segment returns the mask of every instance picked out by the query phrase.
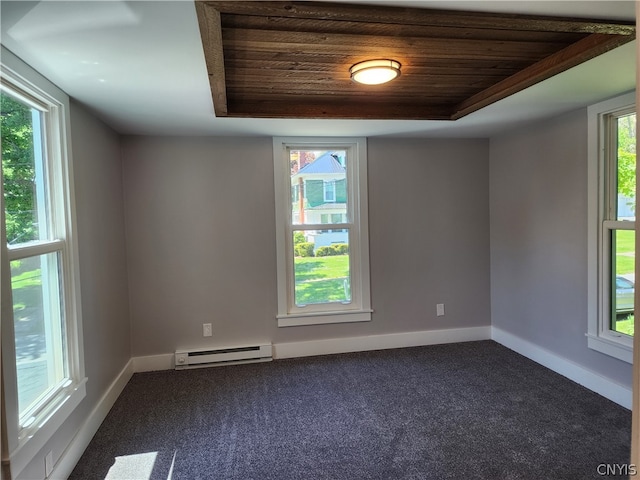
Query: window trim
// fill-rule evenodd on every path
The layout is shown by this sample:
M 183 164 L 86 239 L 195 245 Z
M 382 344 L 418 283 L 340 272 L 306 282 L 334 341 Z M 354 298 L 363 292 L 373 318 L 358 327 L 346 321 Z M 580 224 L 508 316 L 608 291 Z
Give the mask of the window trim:
M 13 307 L 10 301 L 2 301 L 2 318 L 10 320 L 2 322 L 2 338 L 3 390 L 4 394 L 3 411 L 3 461 L 9 459 L 13 474 L 17 476 L 46 444 L 86 396 L 86 380 L 84 366 L 84 352 L 82 338 L 82 318 L 79 271 L 79 254 L 77 244 L 74 185 L 70 134 L 69 99 L 66 94 L 2 46 L 2 58 L 0 76 L 12 93 L 17 92 L 21 100 L 45 110 L 43 149 L 46 149 L 48 167 L 45 175 L 52 188 L 49 195 L 58 199 L 52 204 L 52 224 L 65 231 L 51 231 L 59 240 L 36 242 L 8 247 L 4 240 L 6 236 L 4 208 L 0 208 L 2 232 L 0 249 L 2 266 L 1 294 L 3 299 L 11 299 L 11 279 L 9 265 L 10 260 L 42 253 L 58 253 L 62 275 L 66 329 L 66 339 L 70 380 L 61 386 L 50 400 L 26 426 L 20 427 L 17 394 L 17 379 L 13 323 Z
M 599 103 L 588 107 L 587 111 L 588 131 L 588 241 L 588 303 L 587 307 L 588 319 L 587 342 L 589 348 L 629 363 L 633 363 L 633 338 L 610 330 L 610 309 L 611 295 L 608 277 L 611 250 L 610 239 L 612 230 L 635 229 L 635 222 L 629 221 L 608 220 L 605 210 L 610 206 L 605 196 L 612 196 L 610 175 L 606 174 L 605 169 L 609 166 L 604 157 L 611 153 L 606 151 L 605 137 L 611 134 L 611 129 L 606 126 L 605 118 L 614 113 L 622 113 L 625 109 L 636 108 L 635 91 Z
M 273 146 L 276 232 L 277 266 L 278 311 L 276 316 L 279 327 L 322 324 L 371 321 L 371 313 L 369 259 L 366 138 L 338 137 L 273 137 Z M 298 226 L 292 224 L 291 205 L 290 165 L 287 150 L 292 148 L 325 150 L 351 150 L 351 161 L 353 166 L 347 176 L 349 201 L 353 218 L 347 223 L 331 225 L 332 229 L 349 229 L 352 300 L 350 305 L 330 304 L 309 305 L 300 309 L 292 305 L 293 273 L 293 236 L 288 234 Z M 315 227 L 326 229 L 327 225 L 304 225 L 305 229 Z

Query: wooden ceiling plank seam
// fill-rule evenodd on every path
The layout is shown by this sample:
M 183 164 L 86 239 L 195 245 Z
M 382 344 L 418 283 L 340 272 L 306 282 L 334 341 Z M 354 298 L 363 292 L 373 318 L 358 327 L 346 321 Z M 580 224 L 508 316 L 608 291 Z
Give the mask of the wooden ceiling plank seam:
M 462 37 L 475 40 L 508 40 L 554 42 L 563 42 L 572 43 L 589 34 L 586 33 L 575 33 L 519 30 L 515 29 L 484 29 L 469 27 L 465 28 L 445 26 L 430 26 L 399 24 L 369 23 L 347 21 L 325 20 L 321 22 L 315 19 L 275 17 L 263 17 L 248 15 L 222 14 L 221 18 L 222 28 L 234 28 L 322 33 L 353 33 L 369 35 L 402 37 L 407 36 L 441 38 L 458 38 Z
M 228 109 L 226 93 L 226 86 L 222 32 L 220 15 L 219 11 L 202 2 L 196 2 L 195 6 L 196 8 L 201 37 L 211 90 L 215 115 L 220 117 L 228 115 Z
M 560 50 L 570 44 L 566 42 L 534 42 L 503 40 L 487 40 L 481 41 L 465 39 L 445 39 L 426 37 L 381 37 L 376 35 L 344 34 L 301 32 L 290 32 L 244 29 L 228 29 L 222 28 L 223 38 L 227 49 L 248 48 L 261 44 L 266 46 L 273 45 L 279 50 L 283 48 L 299 48 L 303 46 L 309 48 L 324 48 L 328 47 L 337 48 L 382 47 L 389 50 L 397 49 L 448 50 L 462 51 L 495 50 L 521 54 L 540 51 L 549 52 Z
M 425 100 L 416 100 L 415 97 L 381 97 L 361 96 L 354 98 L 350 95 L 343 94 L 333 96 L 328 103 L 323 95 L 316 95 L 308 94 L 301 98 L 300 96 L 288 93 L 283 93 L 276 95 L 267 93 L 253 95 L 249 97 L 233 98 L 229 97 L 229 105 L 247 104 L 251 103 L 256 105 L 282 103 L 297 105 L 299 104 L 330 105 L 350 105 L 352 108 L 362 106 L 375 105 L 377 109 L 388 105 L 389 101 L 394 101 L 393 109 L 406 108 L 414 109 L 418 105 L 422 108 L 433 107 L 442 110 L 446 108 L 450 116 L 451 108 L 464 99 L 464 96 L 454 96 L 452 95 L 445 97 L 439 95 L 434 97 L 427 95 L 423 96 Z M 432 98 L 441 99 L 433 102 Z M 457 102 L 452 101 L 457 98 Z
M 397 89 L 391 93 L 383 90 L 366 90 L 337 86 L 328 93 L 319 85 L 277 86 L 261 87 L 254 84 L 248 86 L 244 85 L 239 87 L 230 86 L 227 97 L 236 99 L 261 94 L 270 94 L 274 95 L 285 94 L 305 96 L 310 95 L 319 95 L 324 94 L 328 100 L 337 95 L 371 96 L 388 98 L 401 96 L 407 98 L 411 97 L 420 98 L 425 96 L 434 97 L 441 95 L 460 97 L 462 101 L 489 88 L 490 84 L 452 87 L 445 84 L 425 84 L 417 94 L 415 88 Z
M 336 65 L 330 64 L 305 62 L 301 63 L 264 61 L 237 61 L 225 59 L 225 67 L 227 71 L 235 74 L 258 75 L 279 75 L 293 72 L 320 75 L 336 71 Z M 419 78 L 425 76 L 432 76 L 449 75 L 454 77 L 473 75 L 503 77 L 509 76 L 516 72 L 519 68 L 493 67 L 478 67 L 474 68 L 455 65 L 442 66 L 408 63 L 402 63 L 402 68 L 405 73 L 404 78 Z M 348 71 L 344 68 L 342 73 L 348 76 Z M 230 74 L 226 74 L 228 79 Z
M 236 68 L 231 70 L 226 76 L 228 82 L 233 83 L 237 81 L 253 83 L 261 85 L 273 82 L 278 83 L 305 82 L 322 84 L 329 83 L 346 83 L 350 85 L 358 86 L 351 81 L 348 69 L 338 71 L 334 69 L 321 71 L 307 70 Z M 443 73 L 420 72 L 415 69 L 394 81 L 394 88 L 434 81 L 453 85 L 469 83 L 468 76 Z M 493 72 L 489 74 L 481 74 L 474 70 L 474 76 L 478 83 L 483 83 L 490 79 L 503 78 L 508 75 Z
M 595 33 L 621 35 L 633 35 L 635 31 L 635 22 L 614 21 L 606 21 L 590 19 L 512 14 L 502 14 L 477 12 L 423 9 L 419 8 L 312 2 L 236 1 L 205 1 L 223 14 L 232 14 L 327 20 L 338 20 L 362 22 L 392 23 L 431 26 L 441 26 L 511 30 L 546 31 L 573 33 Z
M 593 34 L 584 39 L 571 45 L 564 49 L 518 72 L 506 79 L 469 98 L 457 105 L 451 119 L 456 120 L 477 110 L 538 83 L 566 70 L 631 41 L 635 37 Z
M 463 98 L 463 99 L 487 89 L 489 87 L 481 85 L 475 86 L 461 86 L 456 88 L 443 84 L 433 84 L 429 85 L 425 85 L 424 89 L 428 94 L 419 94 L 411 93 L 412 89 L 402 90 L 395 90 L 392 94 L 378 89 L 371 91 L 337 87 L 328 93 L 317 85 L 298 86 L 290 87 L 285 86 L 261 87 L 255 85 L 248 87 L 244 86 L 238 87 L 229 87 L 228 99 L 238 99 L 235 97 L 247 97 L 260 94 L 269 94 L 278 95 L 282 94 L 297 95 L 324 95 L 328 100 L 333 97 L 339 95 L 357 95 L 381 97 L 389 98 L 402 96 L 408 98 L 412 96 L 416 98 L 420 98 L 426 96 L 434 97 L 440 95 L 450 95 Z
M 321 45 L 305 46 L 287 44 L 269 45 L 258 42 L 245 45 L 246 49 L 255 52 L 261 52 L 267 55 L 297 51 L 304 51 L 308 53 L 310 49 L 319 54 L 330 51 L 342 57 L 341 63 L 352 65 L 358 62 L 373 58 L 392 58 L 401 62 L 401 58 L 409 54 L 411 47 L 403 49 L 398 48 L 391 50 L 383 47 L 363 46 L 356 48 L 346 45 Z M 530 52 L 520 54 L 499 49 L 485 49 L 477 48 L 469 50 L 452 50 L 448 48 L 438 50 L 432 49 L 423 52 L 422 58 L 426 60 L 448 60 L 455 62 L 462 60 L 495 61 L 510 61 L 534 63 L 559 50 Z M 225 56 L 229 53 L 225 48 Z
M 258 52 L 234 50 L 227 50 L 225 54 L 225 64 L 233 68 L 240 66 L 256 65 L 256 68 L 267 69 L 271 66 L 282 65 L 293 68 L 303 68 L 314 65 L 323 70 L 334 69 L 336 63 L 351 65 L 350 61 L 356 57 L 340 55 L 322 55 L 287 53 L 274 53 L 269 55 Z M 507 70 L 520 69 L 531 64 L 530 62 L 513 60 L 505 61 L 474 59 L 458 59 L 454 65 L 449 59 L 425 59 L 414 53 L 405 55 L 399 60 L 403 64 L 403 69 L 409 66 L 413 68 L 429 68 L 435 71 L 454 70 L 473 72 L 477 70 Z

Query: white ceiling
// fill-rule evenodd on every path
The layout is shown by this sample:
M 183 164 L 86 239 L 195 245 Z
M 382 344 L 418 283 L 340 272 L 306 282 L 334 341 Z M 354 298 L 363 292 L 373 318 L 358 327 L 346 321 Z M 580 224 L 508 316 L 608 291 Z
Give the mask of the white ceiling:
M 215 118 L 193 1 L 43 1 L 37 2 L 0 0 L 2 44 L 79 101 L 85 104 L 114 129 L 124 134 L 173 135 L 202 135 L 381 136 L 486 137 L 504 129 L 585 106 L 635 88 L 636 42 L 625 45 L 457 121 L 315 120 Z M 635 18 L 633 1 L 462 1 L 388 1 L 362 0 L 368 3 L 480 11 L 580 17 L 631 21 Z

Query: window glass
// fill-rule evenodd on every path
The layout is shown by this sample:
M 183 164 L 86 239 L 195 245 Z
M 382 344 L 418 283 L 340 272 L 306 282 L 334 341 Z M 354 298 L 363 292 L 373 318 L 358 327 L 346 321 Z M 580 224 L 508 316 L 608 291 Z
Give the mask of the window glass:
M 323 215 L 340 214 L 346 216 L 348 208 L 347 173 L 347 151 L 289 150 L 289 156 L 291 169 L 290 176 L 292 195 L 292 203 L 291 208 L 293 224 L 317 224 L 330 222 L 322 222 Z M 341 223 L 332 221 L 329 223 Z
M 36 404 L 59 386 L 67 376 L 65 353 L 65 332 L 61 296 L 58 254 L 53 253 L 11 261 L 11 281 L 13 301 L 18 395 L 20 418 L 33 408 Z
M 352 296 L 351 289 L 349 249 L 348 236 L 341 230 L 326 230 L 319 233 L 312 231 L 294 231 L 294 260 L 295 304 L 299 306 L 328 303 L 350 303 Z
M 612 238 L 612 271 L 611 306 L 611 330 L 628 335 L 634 335 L 634 295 L 635 273 L 635 230 L 615 230 L 611 232 Z
M 7 244 L 12 245 L 48 239 L 48 211 L 42 136 L 42 112 L 23 103 L 2 91 L 0 95 L 0 104 L 2 123 L 2 157 Z
M 615 203 L 617 203 L 616 214 L 616 220 L 635 220 L 636 182 L 636 115 L 634 113 L 614 118 L 617 133 L 616 166 L 616 194 Z
M 614 332 L 632 336 L 634 332 L 635 245 L 635 231 L 631 222 L 635 220 L 636 186 L 636 113 L 629 113 L 620 115 L 612 114 L 609 119 L 611 127 L 610 133 L 609 164 L 608 170 L 615 183 L 615 189 L 609 197 L 610 206 L 609 211 L 614 212 L 612 220 L 619 223 L 604 222 L 609 226 L 611 233 L 610 269 L 611 273 L 610 296 L 610 329 Z

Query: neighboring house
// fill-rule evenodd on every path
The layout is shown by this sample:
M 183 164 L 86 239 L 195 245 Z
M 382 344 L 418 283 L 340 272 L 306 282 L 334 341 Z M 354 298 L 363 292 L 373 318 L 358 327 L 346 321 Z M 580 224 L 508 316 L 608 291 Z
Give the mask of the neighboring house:
M 306 224 L 337 224 L 346 222 L 347 202 L 346 173 L 344 165 L 344 153 L 328 151 L 324 153 L 312 162 L 305 165 L 296 173 L 291 175 L 291 184 L 293 211 L 293 223 Z M 308 232 L 306 236 L 307 241 L 314 243 L 315 248 L 330 245 L 334 243 L 348 243 L 348 234 L 346 230 L 338 229 L 324 229 Z
M 635 220 L 635 198 L 630 198 L 620 194 L 618 196 L 617 208 L 618 210 L 618 218 L 621 220 Z

